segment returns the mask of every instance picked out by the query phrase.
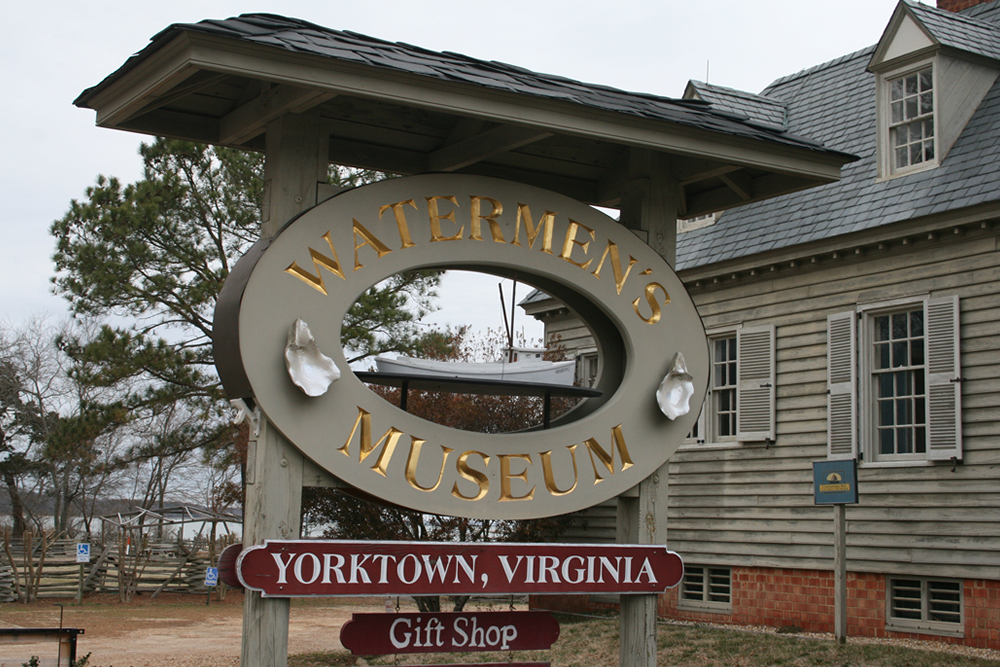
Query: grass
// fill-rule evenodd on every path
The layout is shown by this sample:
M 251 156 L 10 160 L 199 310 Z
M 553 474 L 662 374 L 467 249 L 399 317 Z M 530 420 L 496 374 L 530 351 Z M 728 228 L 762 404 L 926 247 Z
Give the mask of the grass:
M 934 651 L 926 651 L 893 644 L 868 644 L 852 643 L 842 646 L 829 641 L 781 635 L 751 633 L 717 628 L 660 624 L 657 631 L 658 664 L 676 667 L 1000 667 L 1000 661 Z M 514 661 L 549 661 L 556 667 L 597 667 L 618 665 L 618 619 L 598 619 L 558 615 L 561 627 L 560 637 L 550 650 L 521 652 L 513 654 Z M 351 667 L 355 665 L 406 665 L 490 662 L 507 662 L 511 654 L 503 653 L 412 654 L 397 656 L 353 656 L 343 651 L 290 656 L 288 667 Z

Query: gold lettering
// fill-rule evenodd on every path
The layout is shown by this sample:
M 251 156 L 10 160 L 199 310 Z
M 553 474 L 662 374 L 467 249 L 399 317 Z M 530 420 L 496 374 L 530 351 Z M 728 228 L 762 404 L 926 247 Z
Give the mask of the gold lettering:
M 425 440 L 411 436 L 411 446 L 406 465 L 404 475 L 406 479 L 412 487 L 420 491 L 431 492 L 436 490 L 441 483 L 446 463 L 449 455 L 453 450 L 442 445 L 443 455 L 441 467 L 436 482 L 430 487 L 423 487 L 417 482 L 416 473 L 419 462 L 420 453 Z
M 564 496 L 574 491 L 578 483 L 578 474 L 577 465 L 575 457 L 575 449 L 579 445 L 575 444 L 567 448 L 571 455 L 574 473 L 574 481 L 571 487 L 566 490 L 561 490 L 557 487 L 551 461 L 551 450 L 540 453 L 543 471 L 544 482 L 547 490 L 554 496 Z
M 597 267 L 593 273 L 595 277 L 600 278 L 600 272 L 606 258 L 610 255 L 611 261 L 617 292 L 620 296 L 624 284 L 633 266 L 638 261 L 629 254 L 629 264 L 623 275 L 617 245 L 609 239 L 608 244 Z
M 360 425 L 360 440 L 359 463 L 363 462 L 378 446 L 384 446 L 375 464 L 371 469 L 385 477 L 388 464 L 403 432 L 391 426 L 382 437 L 372 446 L 371 414 L 358 406 L 359 413 L 351 432 L 346 442 L 338 451 L 349 456 L 349 447 Z
M 405 249 L 416 245 L 411 238 L 403 206 L 408 204 L 417 209 L 418 207 L 413 199 L 412 199 L 381 206 L 379 210 L 379 218 L 381 219 L 385 211 L 391 208 L 394 215 L 401 241 L 401 249 Z
M 441 230 L 440 221 L 445 218 L 455 224 L 455 210 L 443 215 L 439 213 L 437 201 L 441 199 L 449 201 L 458 207 L 457 199 L 453 196 L 434 196 L 425 198 L 428 203 L 429 216 L 432 235 L 431 242 L 460 240 L 464 230 L 464 224 L 454 236 L 444 237 Z
M 354 256 L 355 262 L 354 269 L 355 271 L 363 267 L 358 258 L 358 250 L 367 245 L 372 248 L 377 252 L 378 258 L 381 258 L 392 251 L 355 219 L 353 221 L 354 243 Z M 363 243 L 358 243 L 359 236 L 363 239 Z
M 611 428 L 613 441 L 612 451 L 608 454 L 594 438 L 590 438 L 585 441 L 594 471 L 595 477 L 595 486 L 603 480 L 598 471 L 597 465 L 594 459 L 595 454 L 610 474 L 614 475 L 614 452 L 616 448 L 622 461 L 621 470 L 623 472 L 634 465 L 630 457 L 625 440 L 622 433 L 621 424 Z
M 562 251 L 559 256 L 566 261 L 585 270 L 587 269 L 592 262 L 592 258 L 583 263 L 578 263 L 570 259 L 574 244 L 579 245 L 582 249 L 583 253 L 586 254 L 591 241 L 581 242 L 575 239 L 577 231 L 581 228 L 587 231 L 593 240 L 596 236 L 592 229 L 569 218 L 569 224 L 563 246 Z
M 460 492 L 457 481 L 454 485 L 451 494 L 455 497 L 463 500 L 476 501 L 481 499 L 486 496 L 489 489 L 489 479 L 486 474 L 472 468 L 468 464 L 468 460 L 469 456 L 475 454 L 482 458 L 484 466 L 488 466 L 490 457 L 478 451 L 466 451 L 459 456 L 456 463 L 456 467 L 460 476 L 465 479 L 476 484 L 479 490 L 475 496 L 465 496 Z
M 482 240 L 481 231 L 481 221 L 485 220 L 488 222 L 492 238 L 496 242 L 505 243 L 501 226 L 497 219 L 503 212 L 503 205 L 498 201 L 489 197 L 477 196 L 470 196 L 471 202 L 470 208 L 471 212 L 470 240 Z M 492 212 L 487 215 L 481 215 L 481 205 L 482 201 L 486 201 L 490 203 L 492 207 Z
M 649 324 L 655 324 L 660 320 L 662 313 L 661 307 L 655 296 L 654 292 L 658 288 L 663 291 L 665 298 L 663 305 L 668 305 L 671 301 L 669 294 L 663 286 L 655 282 L 651 282 L 645 286 L 645 298 L 651 309 L 651 314 L 649 318 L 645 318 L 639 311 L 638 305 L 641 298 L 636 298 L 632 304 L 637 315 L 644 321 Z
M 547 210 L 540 220 L 537 227 L 534 225 L 529 206 L 525 204 L 519 203 L 516 218 L 514 239 L 511 245 L 521 246 L 519 239 L 522 217 L 524 220 L 529 249 L 533 249 L 534 243 L 540 232 L 544 228 L 540 250 L 548 254 L 552 254 L 552 246 L 554 230 L 554 220 L 557 213 Z
M 324 295 L 328 295 L 321 269 L 322 268 L 346 280 L 340 266 L 338 257 L 330 236 L 330 232 L 326 232 L 322 237 L 330 247 L 333 260 L 310 247 L 309 252 L 316 270 L 316 275 L 314 276 L 303 269 L 294 261 L 285 271 L 299 279 L 320 292 Z
M 499 501 L 526 500 L 530 500 L 533 498 L 535 487 L 533 486 L 526 495 L 518 496 L 513 496 L 511 490 L 511 478 L 519 479 L 527 483 L 527 471 L 531 464 L 530 454 L 518 454 L 506 455 L 502 454 L 498 456 L 500 463 L 500 470 L 501 492 Z M 511 474 L 510 469 L 510 459 L 519 459 L 525 461 L 527 465 L 525 470 L 516 474 Z

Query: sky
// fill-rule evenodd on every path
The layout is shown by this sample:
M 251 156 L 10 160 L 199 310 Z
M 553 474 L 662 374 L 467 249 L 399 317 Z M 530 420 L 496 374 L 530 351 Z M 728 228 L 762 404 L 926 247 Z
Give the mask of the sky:
M 131 183 L 140 176 L 139 144 L 146 136 L 95 127 L 94 112 L 74 107 L 72 101 L 85 89 L 100 82 L 167 25 L 255 12 L 283 14 L 328 27 L 516 65 L 537 71 L 634 91 L 680 98 L 689 78 L 757 93 L 775 79 L 876 43 L 896 6 L 895 0 L 715 0 L 696 2 L 673 0 L 508 0 L 501 2 L 466 0 L 380 0 L 374 3 L 289 0 L 175 0 L 164 2 L 54 0 L 42 5 L 12 3 L 5 11 L 7 29 L 0 43 L 0 77 L 6 90 L 0 146 L 0 221 L 6 237 L 0 245 L 0 320 L 15 325 L 33 316 L 64 317 L 66 303 L 51 293 L 53 241 L 48 232 L 51 222 L 63 216 L 73 198 L 81 199 L 100 173 Z M 441 309 L 433 317 L 436 324 L 470 324 L 479 329 L 503 327 L 499 304 L 474 299 L 467 279 L 445 281 L 441 291 Z M 497 278 L 483 277 L 484 285 L 495 294 Z M 527 330 L 528 336 L 540 336 L 541 326 Z M 518 329 L 529 320 L 520 313 Z

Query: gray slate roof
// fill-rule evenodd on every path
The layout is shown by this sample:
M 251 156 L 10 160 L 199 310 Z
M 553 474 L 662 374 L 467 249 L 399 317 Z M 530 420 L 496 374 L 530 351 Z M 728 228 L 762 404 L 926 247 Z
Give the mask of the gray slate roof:
M 697 93 L 699 99 L 711 104 L 713 109 L 722 110 L 768 126 L 781 129 L 785 129 L 785 120 L 786 108 L 782 101 L 734 89 L 693 80 L 688 82 L 687 95 L 692 92 Z
M 813 137 L 832 148 L 857 155 L 861 159 L 842 168 L 842 181 L 726 211 L 715 225 L 678 235 L 678 269 L 697 267 L 864 230 L 1000 199 L 1000 80 L 994 84 L 939 167 L 876 184 L 875 75 L 865 70 L 875 50 L 874 46 L 773 82 L 762 94 L 786 103 L 789 131 Z M 985 25 L 1000 25 L 1000 2 L 995 2 L 968 13 Z M 933 11 L 935 17 L 945 23 L 949 18 L 960 28 L 969 24 L 966 17 Z
M 606 86 L 585 83 L 558 76 L 538 73 L 516 66 L 494 61 L 485 61 L 450 52 L 436 52 L 403 43 L 394 43 L 348 31 L 335 30 L 297 19 L 268 14 L 253 13 L 222 20 L 206 20 L 191 24 L 174 24 L 154 36 L 149 45 L 101 83 L 82 92 L 74 104 L 85 106 L 88 99 L 167 43 L 183 30 L 219 36 L 265 46 L 442 80 L 476 85 L 492 89 L 577 104 L 597 109 L 674 123 L 771 143 L 827 152 L 818 142 L 785 132 L 782 128 L 768 127 L 745 122 L 745 118 L 714 110 L 702 101 L 667 98 L 644 93 L 628 92 Z
M 1000 60 L 1000 34 L 990 22 L 968 15 L 958 14 L 917 3 L 907 1 L 906 4 L 918 19 L 942 46 L 946 46 L 990 58 Z

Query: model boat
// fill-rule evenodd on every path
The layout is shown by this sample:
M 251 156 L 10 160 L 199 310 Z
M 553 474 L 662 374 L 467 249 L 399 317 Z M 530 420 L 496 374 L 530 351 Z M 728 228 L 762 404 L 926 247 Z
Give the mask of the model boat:
M 545 348 L 510 348 L 504 351 L 504 361 L 492 362 L 453 362 L 421 359 L 403 356 L 395 358 L 375 357 L 378 373 L 425 377 L 452 378 L 486 381 L 506 381 L 545 384 L 573 385 L 575 376 L 575 361 L 548 361 L 543 359 Z

